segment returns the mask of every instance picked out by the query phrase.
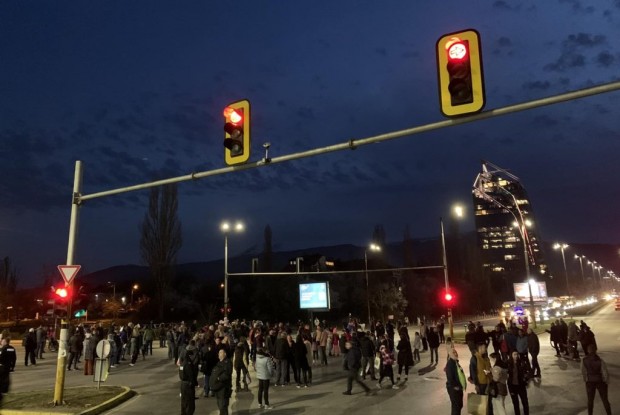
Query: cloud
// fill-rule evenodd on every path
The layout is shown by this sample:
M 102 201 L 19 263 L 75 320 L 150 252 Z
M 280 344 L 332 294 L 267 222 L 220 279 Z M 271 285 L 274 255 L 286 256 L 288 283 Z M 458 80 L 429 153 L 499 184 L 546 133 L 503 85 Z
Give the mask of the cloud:
M 595 7 L 591 6 L 584 7 L 580 1 L 576 0 L 559 0 L 560 5 L 561 4 L 567 4 L 571 6 L 573 11 L 586 14 L 590 14 L 595 12 Z
M 600 66 L 607 67 L 611 66 L 615 61 L 616 60 L 614 56 L 608 52 L 604 51 L 599 53 L 595 59 L 595 60 Z
M 501 0 L 498 0 L 493 3 L 493 8 L 503 10 L 513 10 L 514 8 L 505 1 Z
M 584 55 L 569 51 L 563 53 L 556 61 L 545 65 L 543 69 L 549 71 L 562 72 L 568 69 L 576 68 L 580 67 L 584 67 L 586 60 Z
M 602 35 L 594 35 L 588 34 L 581 32 L 581 33 L 569 35 L 567 39 L 563 41 L 563 45 L 568 48 L 577 47 L 592 47 L 604 44 L 606 43 L 606 36 Z
M 570 69 L 584 67 L 586 64 L 586 58 L 585 53 L 590 49 L 607 44 L 607 36 L 598 34 L 594 35 L 581 32 L 577 34 L 570 34 L 567 38 L 562 41 L 562 53 L 555 61 L 545 65 L 543 69 L 549 71 L 562 72 Z
M 554 126 L 559 124 L 559 121 L 547 115 L 538 115 L 540 116 L 535 116 L 533 119 L 532 124 L 543 126 Z

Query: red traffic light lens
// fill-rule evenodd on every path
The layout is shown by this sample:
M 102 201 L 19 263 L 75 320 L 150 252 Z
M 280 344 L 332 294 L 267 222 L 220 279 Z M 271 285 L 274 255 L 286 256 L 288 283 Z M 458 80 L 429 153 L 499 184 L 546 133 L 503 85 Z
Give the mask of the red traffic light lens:
M 234 109 L 230 107 L 226 107 L 223 113 L 224 117 L 232 123 L 235 124 L 239 124 L 243 119 L 242 113 L 241 113 Z
M 454 37 L 450 39 L 445 43 L 445 48 L 446 48 L 449 60 L 465 60 L 468 56 L 468 45 L 458 37 Z
M 453 297 L 452 294 L 448 293 L 446 293 L 445 296 L 445 300 L 448 301 L 452 301 Z
M 66 289 L 64 288 L 57 288 L 55 292 L 58 296 L 62 298 L 66 298 L 68 295 L 68 293 Z

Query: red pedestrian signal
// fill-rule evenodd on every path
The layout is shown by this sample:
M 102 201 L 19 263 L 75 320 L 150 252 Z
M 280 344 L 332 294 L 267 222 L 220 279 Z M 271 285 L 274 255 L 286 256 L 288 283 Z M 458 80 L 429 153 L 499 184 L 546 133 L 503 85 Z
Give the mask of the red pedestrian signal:
M 444 297 L 447 302 L 452 302 L 453 298 L 452 294 L 448 293 L 446 293 Z
M 56 300 L 60 302 L 65 302 L 71 299 L 71 293 L 69 287 L 62 287 L 58 288 L 52 289 Z
M 437 41 L 436 49 L 437 57 L 440 102 L 441 112 L 446 116 L 450 117 L 474 113 L 481 111 L 485 104 L 485 98 L 480 40 L 479 33 L 473 29 L 445 35 Z
M 225 149 L 225 160 L 227 165 L 234 165 L 244 163 L 249 161 L 251 144 L 250 137 L 250 104 L 248 100 L 242 100 L 230 104 L 224 109 L 223 114 L 225 121 L 224 129 L 225 133 L 224 145 Z

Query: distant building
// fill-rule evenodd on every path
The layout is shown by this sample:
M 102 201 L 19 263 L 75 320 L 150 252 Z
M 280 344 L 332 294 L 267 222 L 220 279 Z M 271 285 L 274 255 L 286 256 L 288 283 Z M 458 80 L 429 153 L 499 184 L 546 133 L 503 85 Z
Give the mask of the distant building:
M 513 298 L 513 283 L 527 281 L 526 268 L 529 268 L 529 277 L 541 281 L 546 278 L 547 268 L 539 242 L 539 233 L 529 197 L 519 178 L 505 170 L 487 161 L 483 161 L 482 170 L 476 177 L 473 187 L 473 201 L 476 227 L 485 276 L 489 278 L 492 292 L 497 293 L 507 300 Z

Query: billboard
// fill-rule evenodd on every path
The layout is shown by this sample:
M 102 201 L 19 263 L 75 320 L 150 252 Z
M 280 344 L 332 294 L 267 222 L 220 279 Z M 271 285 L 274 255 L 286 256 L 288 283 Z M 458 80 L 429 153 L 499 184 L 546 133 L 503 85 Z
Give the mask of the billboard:
M 330 305 L 329 286 L 328 282 L 319 282 L 315 283 L 299 283 L 299 299 L 300 309 L 330 310 Z
M 530 295 L 528 285 L 530 285 L 527 282 L 523 283 L 515 283 L 513 284 L 516 302 L 522 302 L 529 303 L 530 299 Z M 532 298 L 534 302 L 547 302 L 547 291 L 545 282 L 537 282 L 532 284 L 531 283 L 532 294 Z

